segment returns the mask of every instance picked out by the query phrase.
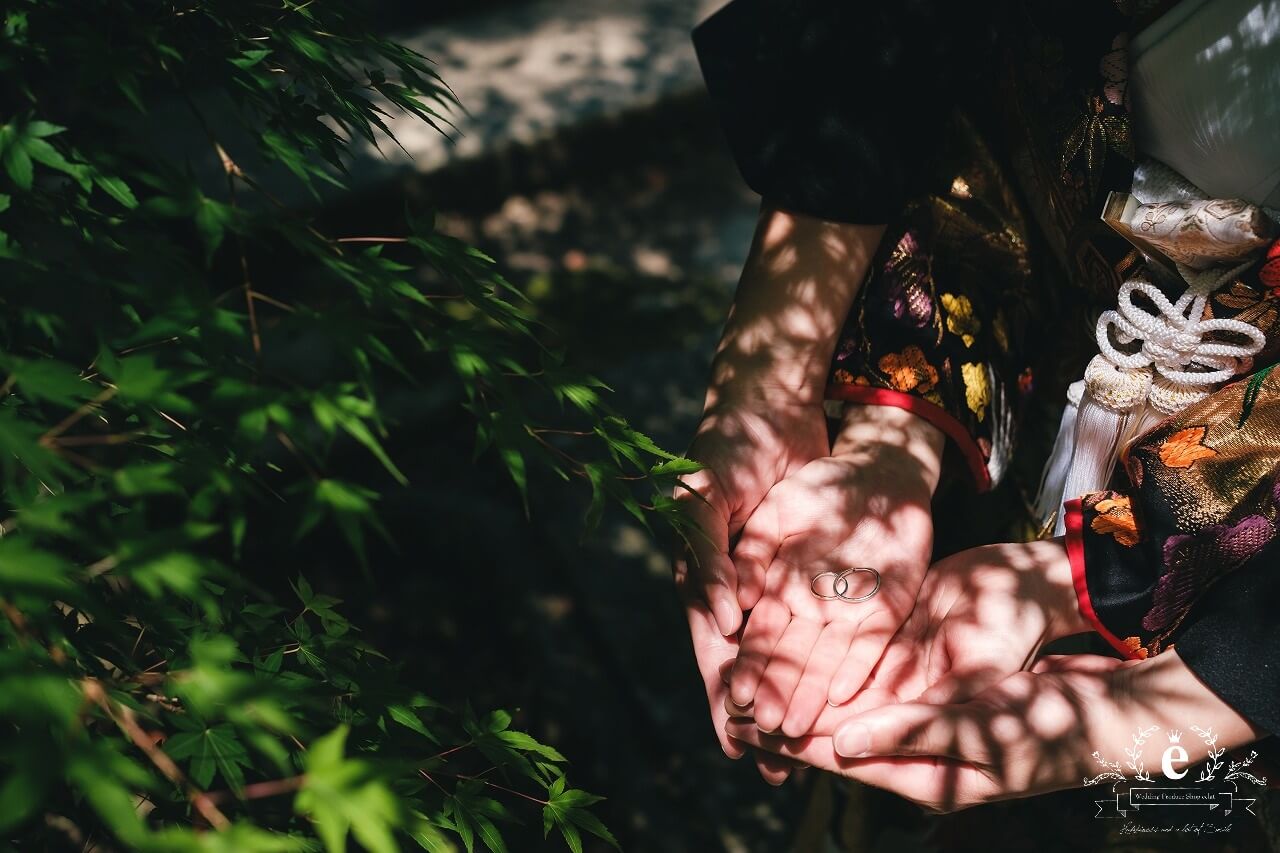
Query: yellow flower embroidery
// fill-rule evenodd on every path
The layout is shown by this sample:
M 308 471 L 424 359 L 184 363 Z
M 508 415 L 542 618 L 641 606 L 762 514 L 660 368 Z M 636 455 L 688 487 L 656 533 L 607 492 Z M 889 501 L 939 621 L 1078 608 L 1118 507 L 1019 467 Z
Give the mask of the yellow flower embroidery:
M 975 341 L 975 336 L 981 329 L 981 322 L 974 316 L 973 305 L 967 296 L 944 293 L 941 297 L 941 302 L 947 313 L 946 326 L 948 330 L 962 339 L 966 347 L 971 347 Z
M 965 363 L 960 366 L 965 389 L 967 405 L 980 422 L 984 420 L 986 408 L 991 399 L 991 393 L 986 365 L 982 363 Z

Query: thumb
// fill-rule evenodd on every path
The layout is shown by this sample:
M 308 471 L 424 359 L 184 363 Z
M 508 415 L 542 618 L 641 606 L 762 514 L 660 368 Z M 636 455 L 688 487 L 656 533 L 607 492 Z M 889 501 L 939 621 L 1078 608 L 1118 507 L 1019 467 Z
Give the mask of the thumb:
M 677 587 L 685 599 L 694 596 L 706 602 L 722 635 L 733 635 L 742 625 L 742 611 L 737 602 L 737 574 L 728 554 L 728 515 L 723 496 L 716 487 L 715 481 L 704 470 L 686 478 L 676 496 L 682 507 L 682 514 L 692 527 L 685 536 L 686 552 L 675 560 Z
M 1011 668 L 991 664 L 987 665 L 972 665 L 963 669 L 955 668 L 942 677 L 917 697 L 916 702 L 932 705 L 944 705 L 967 701 L 987 689 L 997 684 L 1011 674 Z
M 837 728 L 833 736 L 833 745 L 836 753 L 847 758 L 886 756 L 921 756 L 946 757 L 964 761 L 974 761 L 962 744 L 960 736 L 965 705 L 932 705 L 913 702 L 881 707 L 848 720 Z
M 754 607 L 764 592 L 767 570 L 774 560 L 782 541 L 781 502 L 778 498 L 779 491 L 775 488 L 764 498 L 745 523 L 738 541 L 732 550 L 732 559 L 736 572 L 738 603 L 745 610 Z

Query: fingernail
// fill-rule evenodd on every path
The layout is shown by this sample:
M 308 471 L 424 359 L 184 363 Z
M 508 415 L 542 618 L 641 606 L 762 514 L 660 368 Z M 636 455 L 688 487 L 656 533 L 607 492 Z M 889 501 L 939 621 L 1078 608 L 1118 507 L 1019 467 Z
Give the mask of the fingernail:
M 728 593 L 721 589 L 713 593 L 711 607 L 719 629 L 723 635 L 730 636 L 736 629 L 736 624 L 738 616 L 738 611 L 728 599 Z
M 851 723 L 840 730 L 835 736 L 833 745 L 836 752 L 843 757 L 854 758 L 866 755 L 871 750 L 870 731 L 867 726 L 859 723 Z

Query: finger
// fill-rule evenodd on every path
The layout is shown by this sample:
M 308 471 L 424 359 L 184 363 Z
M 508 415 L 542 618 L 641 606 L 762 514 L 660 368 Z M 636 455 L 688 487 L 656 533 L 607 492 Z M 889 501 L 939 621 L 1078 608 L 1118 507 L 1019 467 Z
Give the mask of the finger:
M 982 740 L 968 723 L 973 710 L 971 705 L 926 705 L 919 702 L 885 706 L 862 714 L 841 724 L 833 734 L 833 745 L 837 753 L 848 758 L 899 756 L 924 756 L 949 758 L 961 761 L 976 762 L 981 758 Z
M 782 731 L 789 736 L 796 737 L 809 733 L 824 708 L 828 707 L 829 688 L 834 675 L 846 656 L 855 631 L 854 626 L 848 622 L 838 621 L 827 624 L 823 629 L 807 660 L 804 670 L 791 698 L 781 725 Z
M 1106 672 L 1122 667 L 1132 662 L 1100 655 L 1084 654 L 1072 654 L 1070 655 L 1050 655 L 1040 658 L 1033 666 L 1031 671 L 1035 673 L 1070 672 Z
M 724 724 L 729 717 L 723 706 L 728 690 L 723 673 L 730 668 L 737 651 L 736 641 L 721 634 L 705 602 L 695 598 L 688 598 L 685 603 L 687 616 L 696 663 L 706 692 L 712 725 L 723 751 L 731 759 L 740 759 L 745 752 L 743 744 L 730 738 L 725 734 Z
M 741 706 L 753 702 L 764 670 L 777 644 L 791 620 L 791 613 L 779 600 L 766 598 L 752 611 L 742 636 L 730 683 L 730 695 L 735 703 Z
M 728 513 L 709 478 L 692 475 L 688 480 L 689 488 L 697 489 L 697 496 L 682 488 L 676 495 L 683 505 L 683 513 L 695 528 L 689 532 L 686 556 L 677 560 L 677 579 L 682 588 L 686 585 L 707 602 L 723 635 L 733 634 L 741 627 L 742 612 L 737 603 L 736 571 L 728 555 Z
M 796 766 L 795 762 L 782 756 L 767 751 L 753 750 L 753 756 L 759 773 L 767 783 L 776 787 L 782 785 L 791 775 Z
M 992 665 L 971 665 L 961 669 L 953 669 L 926 690 L 915 700 L 921 703 L 933 705 L 945 705 L 965 702 L 1011 675 L 1010 668 Z
M 778 497 L 780 490 L 775 486 L 746 521 L 739 539 L 733 548 L 731 557 L 736 571 L 738 603 L 745 610 L 755 606 L 763 593 L 768 568 L 772 563 L 782 542 L 780 509 L 782 504 Z
M 890 639 L 900 626 L 898 622 L 887 610 L 877 610 L 862 621 L 849 645 L 846 655 L 832 679 L 827 699 L 837 706 L 848 701 L 866 682 L 870 673 L 879 661 Z
M 724 700 L 724 708 L 729 718 L 753 718 L 754 708 L 754 703 L 749 703 L 745 705 L 739 705 L 734 702 L 726 689 Z
M 822 631 L 821 625 L 810 620 L 793 618 L 772 653 L 757 689 L 754 704 L 754 715 L 760 728 L 766 731 L 775 731 L 781 726 L 791 699 Z
M 843 757 L 834 751 L 832 737 L 810 736 L 791 738 L 762 732 L 752 724 L 731 720 L 727 730 L 730 736 L 762 750 L 768 750 L 791 760 L 843 775 L 869 785 L 886 790 L 931 809 L 949 811 L 981 802 L 990 795 L 991 782 L 978 769 L 966 764 L 933 757 L 877 757 L 854 759 Z

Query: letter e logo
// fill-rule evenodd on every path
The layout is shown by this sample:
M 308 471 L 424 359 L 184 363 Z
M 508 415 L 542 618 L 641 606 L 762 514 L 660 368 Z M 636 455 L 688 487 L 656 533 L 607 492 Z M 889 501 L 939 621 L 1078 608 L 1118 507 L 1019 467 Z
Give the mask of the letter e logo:
M 1177 780 L 1187 776 L 1188 770 L 1179 771 L 1175 770 L 1174 761 L 1178 762 L 1178 766 L 1185 765 L 1189 760 L 1189 755 L 1183 746 L 1174 744 L 1168 747 L 1163 753 L 1161 765 L 1162 771 L 1165 777 L 1171 780 Z

